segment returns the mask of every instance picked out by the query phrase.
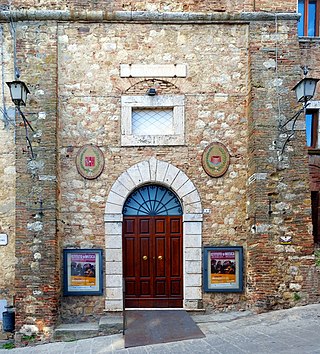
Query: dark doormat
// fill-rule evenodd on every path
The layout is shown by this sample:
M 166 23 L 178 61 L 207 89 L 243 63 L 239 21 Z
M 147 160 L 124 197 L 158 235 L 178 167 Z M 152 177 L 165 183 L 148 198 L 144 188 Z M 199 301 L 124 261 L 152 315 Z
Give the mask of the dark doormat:
M 189 315 L 183 310 L 126 310 L 125 348 L 131 347 L 162 343 L 206 337 L 204 335 Z

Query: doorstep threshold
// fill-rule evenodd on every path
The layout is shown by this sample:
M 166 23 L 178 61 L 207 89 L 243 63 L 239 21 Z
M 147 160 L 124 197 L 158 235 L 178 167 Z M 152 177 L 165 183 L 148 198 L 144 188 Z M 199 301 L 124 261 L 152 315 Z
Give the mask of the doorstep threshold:
M 135 311 L 141 310 L 146 311 L 151 310 L 155 311 L 153 310 L 187 310 L 184 308 L 125 308 L 126 311 L 134 310 Z

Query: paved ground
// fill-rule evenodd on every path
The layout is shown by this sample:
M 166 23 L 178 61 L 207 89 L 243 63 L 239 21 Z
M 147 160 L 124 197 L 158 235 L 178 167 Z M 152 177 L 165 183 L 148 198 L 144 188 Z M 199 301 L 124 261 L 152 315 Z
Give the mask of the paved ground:
M 115 335 L 82 340 L 64 343 L 62 342 L 9 350 L 0 349 L 0 353 L 14 354 L 93 354 L 114 353 L 121 354 L 126 353 L 131 354 L 135 353 L 140 354 L 148 353 L 157 354 L 177 353 L 202 354 L 208 353 L 217 354 L 239 354 L 243 353 L 258 354 L 320 354 L 320 304 L 316 304 L 287 310 L 275 311 L 264 314 L 254 315 L 249 312 L 234 312 L 222 314 L 202 315 L 194 316 L 195 321 L 206 335 L 204 339 L 199 339 L 124 349 L 122 335 Z

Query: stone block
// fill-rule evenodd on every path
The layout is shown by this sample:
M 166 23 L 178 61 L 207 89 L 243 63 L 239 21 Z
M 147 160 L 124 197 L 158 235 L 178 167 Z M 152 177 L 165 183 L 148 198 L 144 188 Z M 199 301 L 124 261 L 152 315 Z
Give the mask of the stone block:
M 199 194 L 197 190 L 193 190 L 192 192 L 183 196 L 182 199 L 184 204 L 190 204 L 199 203 L 201 202 L 199 196 Z
M 122 250 L 120 249 L 106 249 L 105 252 L 105 257 L 108 262 L 118 262 L 118 263 L 122 262 Z
M 166 173 L 169 166 L 170 165 L 166 162 L 160 160 L 159 159 L 157 163 L 156 180 L 159 182 L 161 182 L 165 180 Z
M 143 161 L 139 163 L 138 166 L 140 173 L 143 182 L 150 181 L 150 166 L 148 162 L 149 161 Z
M 187 64 L 120 64 L 120 77 L 142 77 L 155 78 L 162 77 L 167 78 L 182 77 L 186 77 L 187 73 Z
M 120 182 L 119 178 L 118 181 L 117 179 L 113 185 L 111 190 L 115 193 L 121 196 L 125 199 L 127 199 L 126 198 L 130 192 L 130 189 L 126 188 L 128 187 L 126 186 L 121 183 Z
M 156 179 L 157 163 L 157 159 L 153 158 L 152 157 L 149 161 L 150 176 L 150 180 L 153 181 L 157 180 Z
M 138 167 L 138 165 L 133 165 L 135 166 L 131 166 L 127 171 L 128 174 L 133 182 L 134 182 L 135 186 L 137 186 L 142 183 L 143 179 L 140 173 L 140 171 Z
M 116 222 L 112 223 L 106 223 L 105 226 L 105 230 L 107 238 L 112 236 L 113 235 L 122 235 L 122 223 L 120 222 Z
M 107 285 L 106 290 L 106 298 L 109 300 L 113 299 L 115 300 L 122 299 L 123 295 L 123 289 L 119 287 L 108 287 Z
M 119 177 L 117 181 L 121 183 L 123 185 L 130 191 L 136 187 L 136 185 L 132 179 L 131 178 L 127 171 L 123 173 L 119 176 Z
M 191 235 L 189 234 L 184 236 L 184 241 L 185 247 L 197 247 L 195 246 L 201 247 L 202 245 L 201 234 L 195 234 Z
M 202 265 L 201 261 L 187 261 L 186 259 L 185 264 L 185 270 L 186 274 L 201 274 L 201 269 Z
M 114 204 L 107 202 L 109 203 L 106 203 L 105 213 L 108 214 L 122 214 L 122 211 L 123 205 Z
M 106 275 L 105 279 L 106 279 L 105 285 L 107 286 L 105 287 L 122 287 L 123 282 L 123 278 L 122 275 L 118 275 L 112 274 L 114 275 Z
M 121 249 L 122 247 L 122 235 L 121 233 L 116 236 L 108 236 L 108 233 L 106 236 L 106 247 L 110 249 Z
M 107 299 L 105 302 L 105 310 L 108 311 L 122 311 L 123 307 L 123 303 L 122 299 Z
M 188 274 L 185 278 L 184 282 L 186 287 L 201 287 L 202 283 L 202 278 L 200 274 Z
M 185 251 L 185 260 L 201 260 L 202 253 L 202 249 L 200 248 L 186 248 Z
M 184 233 L 187 238 L 190 235 L 201 235 L 202 229 L 202 223 L 200 222 L 184 222 L 184 229 L 185 227 Z
M 105 268 L 106 274 L 112 275 L 110 274 L 116 274 L 121 275 L 122 273 L 122 260 L 117 262 L 115 260 L 114 262 L 110 261 L 107 260 L 105 264 L 106 264 Z
M 99 323 L 99 331 L 106 335 L 121 333 L 123 330 L 123 316 L 119 314 L 120 315 L 114 315 L 104 316 L 100 318 Z
M 170 164 L 169 164 L 167 169 L 166 172 L 165 177 L 164 179 L 166 183 L 170 186 L 172 186 L 171 185 L 177 176 L 179 172 L 179 169 L 174 166 Z
M 112 191 L 110 191 L 108 196 L 107 203 L 115 204 L 123 206 L 122 205 L 124 204 L 124 200 L 125 200 L 124 196 L 118 194 Z
M 198 287 L 195 286 L 191 287 L 186 287 L 185 290 L 185 299 L 187 300 L 191 300 L 202 299 L 202 291 L 201 287 Z
M 173 182 L 171 186 L 174 190 L 179 190 L 189 179 L 187 175 L 181 171 L 180 170 Z
M 185 196 L 195 191 L 195 187 L 191 180 L 188 180 L 186 183 L 181 186 L 178 190 L 179 195 L 183 198 L 183 196 Z
M 99 335 L 99 327 L 97 323 L 77 323 L 73 324 L 63 324 L 58 326 L 54 331 L 53 338 L 57 341 L 66 341 L 66 342 L 94 337 Z

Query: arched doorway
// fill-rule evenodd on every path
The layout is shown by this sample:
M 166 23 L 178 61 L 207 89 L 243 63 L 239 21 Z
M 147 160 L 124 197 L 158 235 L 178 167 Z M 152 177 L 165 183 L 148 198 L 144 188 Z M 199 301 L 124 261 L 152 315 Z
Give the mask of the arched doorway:
M 180 202 L 174 193 L 164 186 L 153 184 L 143 186 L 131 193 L 124 204 L 123 213 L 123 265 L 125 288 L 125 308 L 139 307 L 144 308 L 183 307 L 183 264 L 182 260 L 183 254 L 182 209 Z
M 127 199 L 132 192 L 145 185 L 153 183 L 161 185 L 173 191 L 178 198 L 182 206 L 183 212 L 182 218 L 183 232 L 183 255 L 182 259 L 183 263 L 183 307 L 187 309 L 196 309 L 201 307 L 202 295 L 202 222 L 203 218 L 201 200 L 196 187 L 186 174 L 180 169 L 169 163 L 152 157 L 148 160 L 142 161 L 128 168 L 116 179 L 109 192 L 106 204 L 104 217 L 105 227 L 105 239 L 106 243 L 105 252 L 105 311 L 119 311 L 123 310 L 124 301 L 123 270 L 123 207 Z

